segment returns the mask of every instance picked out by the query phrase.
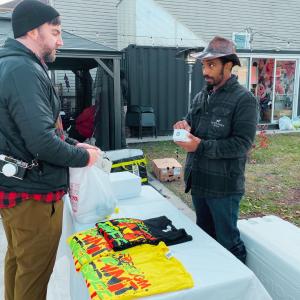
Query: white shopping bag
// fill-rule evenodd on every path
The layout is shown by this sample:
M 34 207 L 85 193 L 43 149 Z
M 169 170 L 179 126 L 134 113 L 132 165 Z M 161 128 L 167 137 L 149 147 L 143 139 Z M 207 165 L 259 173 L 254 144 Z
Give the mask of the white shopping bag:
M 70 168 L 70 198 L 74 217 L 77 222 L 82 223 L 90 223 L 97 222 L 104 219 L 114 212 L 117 204 L 117 200 L 113 192 L 111 184 L 109 179 L 109 175 L 102 170 L 95 166 L 79 168 Z

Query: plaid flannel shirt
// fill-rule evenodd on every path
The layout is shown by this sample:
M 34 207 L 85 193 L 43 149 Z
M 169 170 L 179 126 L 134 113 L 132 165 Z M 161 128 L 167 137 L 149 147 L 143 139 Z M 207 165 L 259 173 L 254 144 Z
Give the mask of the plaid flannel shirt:
M 62 190 L 59 191 L 51 192 L 44 194 L 33 194 L 22 192 L 8 192 L 0 191 L 0 209 L 5 208 L 10 208 L 14 207 L 18 204 L 22 203 L 23 201 L 30 200 L 41 201 L 47 203 L 51 203 L 60 201 L 66 192 Z

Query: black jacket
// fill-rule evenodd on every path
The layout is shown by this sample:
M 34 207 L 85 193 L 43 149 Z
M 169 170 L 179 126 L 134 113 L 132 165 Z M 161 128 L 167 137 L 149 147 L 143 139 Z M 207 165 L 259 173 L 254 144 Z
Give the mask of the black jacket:
M 198 149 L 193 153 L 188 153 L 185 170 L 186 193 L 190 190 L 192 194 L 208 197 L 222 197 L 234 194 L 239 194 L 244 193 L 244 185 L 245 181 L 244 176 L 247 153 L 252 146 L 256 131 L 257 119 L 257 102 L 253 95 L 246 89 L 239 84 L 236 77 L 232 76 L 226 83 L 215 92 L 210 95 L 209 91 L 206 88 L 195 96 L 191 109 L 186 118 L 191 127 L 191 133 L 201 139 Z
M 87 165 L 89 156 L 86 150 L 67 143 L 60 138 L 55 126 L 60 110 L 60 104 L 46 69 L 34 53 L 17 41 L 9 38 L 0 52 L 0 154 L 4 154 L 29 163 L 34 159 L 39 160 L 39 166 L 27 171 L 24 180 L 19 180 L 12 177 L 7 177 L 0 173 L 0 190 L 7 191 L 38 193 L 45 193 L 60 190 L 66 190 L 68 186 L 68 167 L 82 167 Z

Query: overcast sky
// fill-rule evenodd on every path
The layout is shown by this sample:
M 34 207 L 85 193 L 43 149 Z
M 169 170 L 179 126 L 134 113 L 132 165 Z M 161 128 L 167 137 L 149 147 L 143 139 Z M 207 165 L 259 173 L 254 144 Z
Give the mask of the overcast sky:
M 6 2 L 10 2 L 12 0 L 0 0 L 0 5 L 6 3 Z

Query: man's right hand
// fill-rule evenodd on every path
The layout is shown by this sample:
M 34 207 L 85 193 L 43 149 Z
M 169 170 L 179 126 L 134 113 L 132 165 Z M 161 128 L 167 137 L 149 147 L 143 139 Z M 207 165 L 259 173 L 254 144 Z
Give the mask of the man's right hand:
M 176 129 L 184 129 L 188 131 L 189 132 L 190 132 L 191 128 L 189 124 L 188 124 L 186 120 L 181 120 L 183 121 L 179 121 L 173 125 L 173 128 Z
M 94 165 L 99 158 L 101 153 L 101 150 L 99 148 L 95 149 L 94 148 L 90 148 L 85 150 L 89 153 L 89 158 L 88 165 L 86 166 L 90 166 Z

